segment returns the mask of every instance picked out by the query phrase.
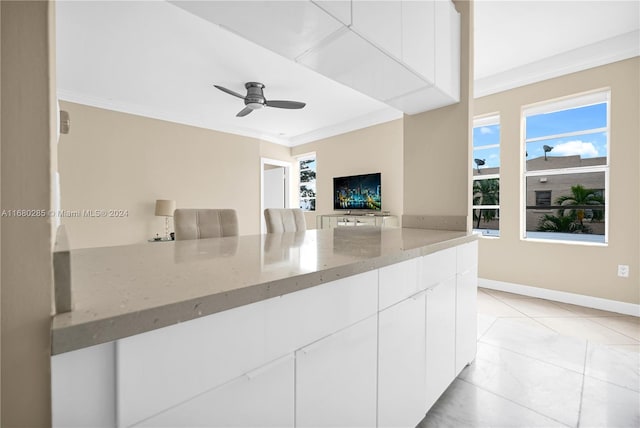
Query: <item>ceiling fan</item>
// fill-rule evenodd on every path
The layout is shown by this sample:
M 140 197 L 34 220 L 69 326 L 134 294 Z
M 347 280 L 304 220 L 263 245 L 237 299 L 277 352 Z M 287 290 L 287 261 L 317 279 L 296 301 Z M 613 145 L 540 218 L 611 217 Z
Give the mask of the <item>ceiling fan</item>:
M 272 107 L 290 109 L 302 109 L 306 104 L 302 102 L 281 100 L 266 100 L 263 93 L 264 84 L 257 82 L 248 82 L 244 85 L 247 91 L 246 97 L 236 92 L 218 85 L 213 85 L 218 89 L 231 95 L 235 96 L 244 100 L 245 108 L 236 114 L 237 117 L 242 117 L 247 115 L 254 110 L 259 109 L 265 106 Z

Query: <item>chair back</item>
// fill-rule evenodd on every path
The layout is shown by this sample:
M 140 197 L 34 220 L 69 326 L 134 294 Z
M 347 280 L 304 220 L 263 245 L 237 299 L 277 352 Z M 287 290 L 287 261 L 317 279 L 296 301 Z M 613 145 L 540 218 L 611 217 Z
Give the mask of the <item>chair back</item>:
M 306 231 L 306 222 L 303 213 L 301 209 L 279 209 L 269 208 L 264 211 L 267 233 L 295 232 L 300 231 Z
M 201 239 L 230 236 L 238 236 L 238 223 L 236 211 L 232 209 L 176 209 L 174 212 L 174 220 L 175 240 Z

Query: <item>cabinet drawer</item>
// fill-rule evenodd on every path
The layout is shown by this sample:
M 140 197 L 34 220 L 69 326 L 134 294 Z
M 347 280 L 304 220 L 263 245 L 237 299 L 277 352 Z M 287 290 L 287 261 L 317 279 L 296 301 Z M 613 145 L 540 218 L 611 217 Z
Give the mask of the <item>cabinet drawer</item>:
M 456 272 L 456 248 L 454 247 L 423 256 L 421 270 L 421 289 L 429 288 L 436 284 L 444 281 L 455 276 Z
M 272 303 L 268 308 L 267 320 L 263 329 L 265 337 L 265 347 L 267 354 L 277 356 L 299 349 L 321 338 L 343 329 L 376 313 L 378 305 L 378 270 L 356 275 L 272 299 Z
M 265 351 L 264 325 L 270 301 L 267 300 L 226 311 L 120 340 L 116 346 L 119 426 L 129 426 L 237 377 L 269 361 Z
M 118 404 L 120 425 L 128 426 L 222 384 L 280 357 L 376 313 L 377 309 L 377 271 L 371 271 L 296 292 L 127 338 L 118 342 Z
M 171 428 L 186 427 L 247 427 L 282 428 L 294 426 L 294 358 L 292 354 L 231 381 L 151 418 L 135 427 Z
M 415 258 L 404 262 L 384 267 L 379 270 L 379 309 L 382 310 L 411 296 L 420 291 L 418 273 L 419 259 Z

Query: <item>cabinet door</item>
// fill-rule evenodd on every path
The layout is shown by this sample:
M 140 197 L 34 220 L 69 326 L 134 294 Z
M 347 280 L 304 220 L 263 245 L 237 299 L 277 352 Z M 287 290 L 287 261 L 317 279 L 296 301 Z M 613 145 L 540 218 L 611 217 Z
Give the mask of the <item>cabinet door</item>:
M 56 355 L 51 357 L 52 427 L 96 427 L 107 428 L 116 426 L 116 413 L 115 342 L 111 342 Z
M 425 356 L 425 293 L 424 291 L 380 312 L 379 317 L 379 335 L 378 398 L 378 427 L 412 427 L 417 425 L 426 412 Z
M 211 427 L 279 427 L 294 427 L 294 355 L 288 355 L 253 371 L 169 409 L 140 423 L 135 427 Z
M 474 360 L 477 346 L 477 276 L 478 254 L 478 241 L 474 241 L 457 247 L 457 283 L 456 304 L 457 308 L 456 313 L 456 373 L 458 373 L 468 364 Z
M 427 289 L 426 298 L 426 360 L 427 408 L 430 408 L 455 378 L 455 337 L 456 307 L 456 280 L 455 276 Z
M 477 346 L 477 268 L 475 266 L 457 276 L 456 309 L 456 376 L 468 364 L 472 362 L 475 358 Z
M 372 427 L 376 426 L 377 316 L 372 316 L 339 332 L 335 333 L 296 352 L 296 427 Z
M 428 82 L 432 84 L 435 82 L 435 19 L 434 2 L 426 1 L 404 1 L 401 3 L 402 11 L 402 60 L 409 67 L 418 73 Z

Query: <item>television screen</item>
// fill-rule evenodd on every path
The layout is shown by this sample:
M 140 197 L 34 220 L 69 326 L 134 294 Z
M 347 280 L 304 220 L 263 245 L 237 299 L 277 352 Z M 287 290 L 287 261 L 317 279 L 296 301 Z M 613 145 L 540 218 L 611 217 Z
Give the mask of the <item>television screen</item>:
M 334 177 L 333 181 L 334 201 L 334 210 L 381 210 L 381 173 L 367 174 L 342 177 Z

